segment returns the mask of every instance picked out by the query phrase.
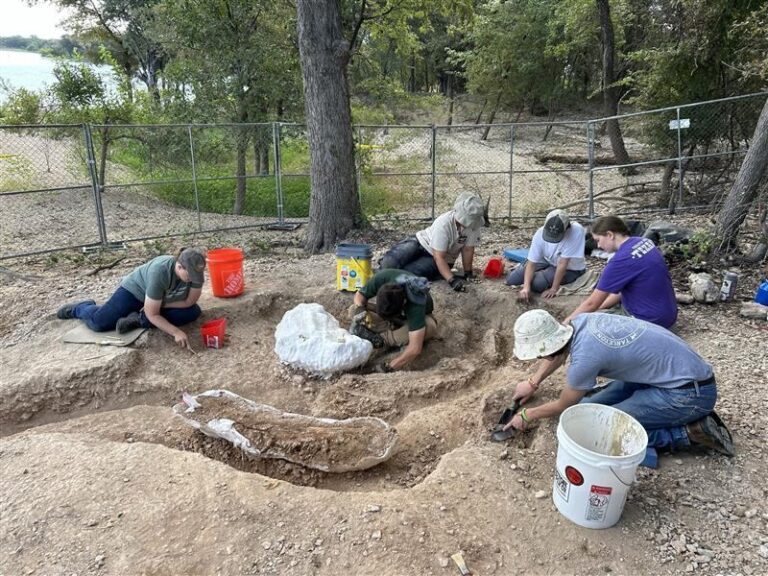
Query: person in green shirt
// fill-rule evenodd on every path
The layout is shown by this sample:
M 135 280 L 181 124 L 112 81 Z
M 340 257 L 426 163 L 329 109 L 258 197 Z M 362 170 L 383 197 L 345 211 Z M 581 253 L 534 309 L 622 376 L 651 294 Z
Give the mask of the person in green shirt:
M 119 287 L 106 303 L 100 306 L 93 300 L 87 300 L 62 306 L 57 312 L 58 319 L 81 319 L 92 331 L 101 332 L 115 330 L 122 334 L 138 327 L 150 328 L 155 327 L 170 335 L 180 346 L 191 349 L 187 334 L 178 327 L 196 320 L 200 316 L 201 310 L 197 303 L 202 291 L 206 261 L 202 252 L 191 248 L 180 249 L 176 256 L 167 255 L 157 257 L 135 269 L 123 279 Z
M 354 335 L 370 341 L 377 348 L 406 346 L 402 352 L 383 368 L 387 371 L 401 369 L 421 354 L 424 342 L 434 337 L 437 331 L 437 324 L 432 314 L 434 306 L 429 290 L 429 284 L 426 278 L 420 277 L 408 271 L 396 269 L 384 269 L 376 273 L 363 288 L 356 292 L 353 305 L 350 311 L 353 318 L 350 332 Z

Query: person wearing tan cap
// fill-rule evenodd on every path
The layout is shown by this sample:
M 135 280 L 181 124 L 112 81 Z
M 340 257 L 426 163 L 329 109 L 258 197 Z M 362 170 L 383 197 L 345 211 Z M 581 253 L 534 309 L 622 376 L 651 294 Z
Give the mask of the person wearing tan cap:
M 466 281 L 473 276 L 472 269 L 475 247 L 480 241 L 480 230 L 487 222 L 487 208 L 479 196 L 470 192 L 463 192 L 457 197 L 452 210 L 441 215 L 427 228 L 401 241 L 386 252 L 379 262 L 379 270 L 394 269 L 404 270 L 429 280 L 444 279 L 449 283 L 452 289 L 458 292 L 464 291 Z M 451 267 L 461 255 L 463 275 L 454 274 Z
M 178 327 L 194 321 L 200 316 L 201 310 L 197 303 L 202 291 L 206 261 L 202 252 L 192 248 L 182 248 L 176 256 L 167 255 L 157 257 L 135 269 L 123 279 L 120 285 L 107 302 L 99 306 L 92 299 L 62 306 L 57 312 L 58 319 L 81 319 L 92 331 L 101 332 L 115 330 L 124 333 L 136 328 L 158 328 L 170 335 L 181 347 L 190 348 L 187 334 Z
M 544 226 L 538 229 L 534 235 L 525 264 L 517 267 L 507 276 L 506 285 L 521 287 L 517 298 L 528 302 L 532 293 L 541 293 L 544 298 L 552 298 L 556 296 L 561 285 L 570 284 L 586 272 L 585 249 L 585 230 L 579 223 L 571 221 L 566 211 L 557 208 L 547 215 Z

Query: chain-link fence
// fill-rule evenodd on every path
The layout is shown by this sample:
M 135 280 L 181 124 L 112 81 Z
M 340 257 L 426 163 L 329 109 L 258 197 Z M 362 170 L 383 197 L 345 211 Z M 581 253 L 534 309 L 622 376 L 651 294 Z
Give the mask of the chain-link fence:
M 489 201 L 492 219 L 538 218 L 554 207 L 567 207 L 574 215 L 590 219 L 601 213 L 636 214 L 651 210 L 679 210 L 703 206 L 714 210 L 729 189 L 751 138 L 767 94 L 757 94 L 593 120 L 445 126 L 355 126 L 357 179 L 362 208 L 370 219 L 429 220 L 450 208 L 459 191 L 473 190 Z M 257 227 L 292 228 L 309 217 L 310 159 L 305 125 L 278 123 L 259 124 L 165 125 L 80 125 L 0 126 L 0 259 L 77 247 L 102 246 L 136 240 Z

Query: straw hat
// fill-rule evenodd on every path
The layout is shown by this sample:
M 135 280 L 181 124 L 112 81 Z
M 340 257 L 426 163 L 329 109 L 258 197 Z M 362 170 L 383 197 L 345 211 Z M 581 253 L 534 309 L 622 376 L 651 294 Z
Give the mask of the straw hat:
M 521 360 L 530 360 L 550 355 L 562 349 L 569 341 L 573 332 L 573 327 L 561 324 L 545 310 L 536 309 L 526 312 L 519 316 L 514 325 L 514 355 Z

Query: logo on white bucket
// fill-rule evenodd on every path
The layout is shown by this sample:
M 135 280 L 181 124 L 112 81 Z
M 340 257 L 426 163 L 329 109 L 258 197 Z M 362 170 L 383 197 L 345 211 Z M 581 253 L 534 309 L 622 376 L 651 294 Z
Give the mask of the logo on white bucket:
M 645 332 L 646 328 L 644 324 L 636 322 L 632 319 L 614 315 L 597 315 L 589 318 L 588 323 L 588 330 L 598 341 L 610 348 L 622 348 L 627 346 L 637 339 Z
M 570 485 L 555 467 L 555 488 L 566 503 L 569 499 L 569 489 Z
M 585 520 L 592 521 L 602 522 L 605 518 L 612 491 L 611 487 L 592 485 L 590 489 L 589 500 Z

